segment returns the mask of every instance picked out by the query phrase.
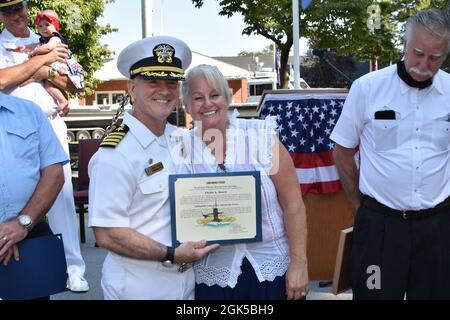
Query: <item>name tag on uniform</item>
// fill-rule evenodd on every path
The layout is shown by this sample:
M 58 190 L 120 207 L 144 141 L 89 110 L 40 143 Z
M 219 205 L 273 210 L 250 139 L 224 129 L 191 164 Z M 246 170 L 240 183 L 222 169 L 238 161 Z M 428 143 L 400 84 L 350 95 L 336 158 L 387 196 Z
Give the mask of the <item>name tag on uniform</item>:
M 148 176 L 149 176 L 164 169 L 164 167 L 162 163 L 160 162 L 158 162 L 146 168 L 145 171 L 147 175 Z

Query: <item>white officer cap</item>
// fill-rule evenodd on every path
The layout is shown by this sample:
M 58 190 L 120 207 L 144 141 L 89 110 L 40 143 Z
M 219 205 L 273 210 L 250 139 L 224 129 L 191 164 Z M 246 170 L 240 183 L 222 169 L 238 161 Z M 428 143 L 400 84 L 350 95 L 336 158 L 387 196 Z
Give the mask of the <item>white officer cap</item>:
M 192 54 L 190 49 L 185 42 L 173 37 L 165 36 L 155 36 L 142 39 L 132 43 L 122 50 L 118 58 L 117 65 L 120 72 L 127 78 L 132 79 L 139 75 L 145 78 L 152 79 L 184 80 L 184 72 L 190 65 L 192 58 Z

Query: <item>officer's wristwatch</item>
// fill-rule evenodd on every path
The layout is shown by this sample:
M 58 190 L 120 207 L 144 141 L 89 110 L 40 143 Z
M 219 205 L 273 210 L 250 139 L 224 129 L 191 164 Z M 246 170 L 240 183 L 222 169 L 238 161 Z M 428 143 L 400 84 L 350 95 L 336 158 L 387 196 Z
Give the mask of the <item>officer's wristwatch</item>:
M 31 230 L 33 226 L 33 222 L 31 217 L 29 215 L 21 214 L 17 217 L 17 219 L 19 222 L 19 224 L 26 228 L 29 232 Z
M 174 260 L 175 248 L 168 246 L 167 246 L 166 250 L 166 254 L 164 258 L 161 262 L 162 262 L 163 266 L 168 267 L 172 267 Z

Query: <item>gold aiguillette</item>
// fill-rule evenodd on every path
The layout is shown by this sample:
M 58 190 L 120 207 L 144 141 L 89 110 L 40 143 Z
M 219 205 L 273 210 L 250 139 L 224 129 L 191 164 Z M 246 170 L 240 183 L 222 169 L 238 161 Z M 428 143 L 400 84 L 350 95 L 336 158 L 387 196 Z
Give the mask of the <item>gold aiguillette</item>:
M 188 263 L 182 263 L 179 267 L 177 271 L 180 273 L 183 273 L 184 272 L 190 268 L 190 264 Z

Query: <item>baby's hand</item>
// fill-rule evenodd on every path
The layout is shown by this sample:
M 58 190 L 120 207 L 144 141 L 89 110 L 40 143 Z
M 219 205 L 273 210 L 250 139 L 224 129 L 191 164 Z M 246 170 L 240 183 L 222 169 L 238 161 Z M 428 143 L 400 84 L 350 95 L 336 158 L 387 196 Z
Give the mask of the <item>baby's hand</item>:
M 69 103 L 67 99 L 65 99 L 61 98 L 58 102 L 58 106 L 57 110 L 59 114 L 59 115 L 63 117 L 67 115 L 70 110 Z
M 20 45 L 15 48 L 9 49 L 8 49 L 9 51 L 18 52 L 28 52 L 26 53 L 30 52 L 29 48 L 27 46 L 23 45 Z
M 35 56 L 36 54 L 34 50 L 28 52 L 28 57 L 29 59 Z
M 14 50 L 17 52 L 29 52 L 29 51 L 25 45 L 20 45 Z

